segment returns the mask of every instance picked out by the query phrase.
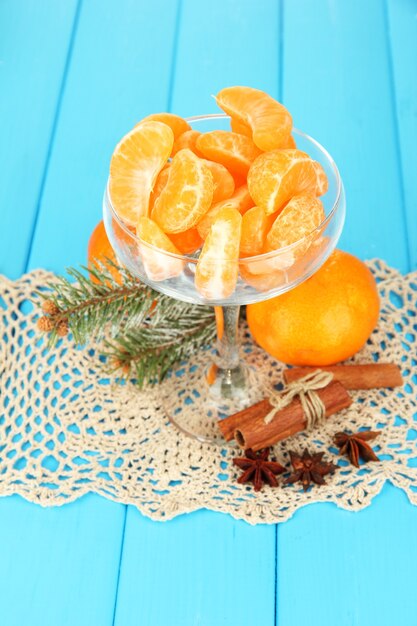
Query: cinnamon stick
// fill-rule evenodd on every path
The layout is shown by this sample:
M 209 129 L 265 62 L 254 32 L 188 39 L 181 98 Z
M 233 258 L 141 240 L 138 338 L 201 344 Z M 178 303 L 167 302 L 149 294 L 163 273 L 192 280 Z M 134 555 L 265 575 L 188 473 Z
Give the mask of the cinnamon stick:
M 346 389 L 361 389 L 384 388 L 390 388 L 403 385 L 403 381 L 400 369 L 395 363 L 372 363 L 370 364 L 348 365 L 340 365 L 324 367 L 300 367 L 284 370 L 284 379 L 287 384 L 299 379 L 310 373 L 319 369 L 333 374 L 335 380 L 341 382 Z
M 234 429 L 234 436 L 239 446 L 244 449 L 251 448 L 255 451 L 272 445 L 305 429 L 306 425 L 306 420 L 300 399 L 297 397 L 286 407 L 276 412 L 271 422 L 265 423 L 264 418 L 272 408 L 268 400 L 263 401 L 246 410 L 246 414 L 242 420 L 242 412 L 229 417 L 219 423 L 220 429 L 228 434 L 229 426 L 222 424 L 228 420 L 232 423 L 236 423 L 236 416 L 239 416 L 240 424 Z M 325 414 L 326 418 L 351 404 L 352 400 L 346 390 L 340 382 L 332 381 L 325 387 L 316 391 L 325 406 Z
M 272 407 L 268 399 L 264 399 L 259 402 L 241 411 L 231 415 L 219 421 L 218 426 L 225 440 L 230 442 L 234 437 L 234 432 L 245 422 L 254 420 L 259 414 L 264 416 L 268 414 Z

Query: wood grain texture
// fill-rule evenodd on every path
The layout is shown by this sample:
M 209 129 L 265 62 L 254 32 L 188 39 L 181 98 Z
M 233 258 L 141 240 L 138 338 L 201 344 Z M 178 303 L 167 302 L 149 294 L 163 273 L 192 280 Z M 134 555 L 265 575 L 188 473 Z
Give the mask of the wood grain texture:
M 114 505 L 96 496 L 90 496 L 66 507 L 44 510 L 17 497 L 0 499 L 0 584 L 1 622 L 9 626 L 57 624 L 87 626 L 95 621 L 106 626 L 112 624 L 121 542 L 123 535 L 124 507 Z M 0 185 L 0 213 L 2 221 L 0 232 L 0 271 L 16 277 L 25 269 L 40 201 L 42 197 L 56 129 L 77 23 L 76 3 L 26 2 L 0 3 L 1 58 L 0 73 L 1 93 L 0 104 L 1 126 L 0 159 L 4 184 Z M 48 228 L 43 231 L 45 255 L 50 264 L 59 263 L 59 258 L 48 257 Z M 92 573 L 91 563 L 102 572 L 98 580 Z
M 295 125 L 313 136 L 328 149 L 338 165 L 346 189 L 347 217 L 340 243 L 341 247 L 363 258 L 383 257 L 390 264 L 404 271 L 408 269 L 408 257 L 405 243 L 406 227 L 401 198 L 401 180 L 396 145 L 395 112 L 393 105 L 384 3 L 379 0 L 370 0 L 365 4 L 359 0 L 327 2 L 311 0 L 301 0 L 297 2 L 285 1 L 284 6 L 284 59 L 283 90 L 284 102 L 292 112 Z
M 38 227 L 34 237 L 31 264 L 61 271 L 66 266 L 85 262 L 88 239 L 94 226 L 101 219 L 103 195 L 108 175 L 110 158 L 116 143 L 146 114 L 167 109 L 167 86 L 170 81 L 171 61 L 176 14 L 176 2 L 158 1 L 138 4 L 135 0 L 88 0 L 82 7 L 76 41 L 69 71 L 39 215 Z
M 121 544 L 123 534 L 124 508 L 95 495 L 90 495 L 77 502 L 60 507 L 44 509 L 17 496 L 0 499 L 0 547 L 1 551 L 0 568 L 0 583 L 1 623 L 8 626 L 21 626 L 25 624 L 32 626 L 90 626 L 95 623 L 104 626 L 112 626 Z
M 401 199 L 406 216 L 407 238 L 410 269 L 417 269 L 417 187 L 416 183 L 417 161 L 416 139 L 417 135 L 417 80 L 416 76 L 417 40 L 417 28 L 416 5 L 413 0 L 387 0 L 386 28 L 388 33 L 388 39 L 392 85 L 391 90 L 393 105 L 395 109 L 395 116 L 397 135 L 397 149 L 396 153 L 397 165 L 400 169 L 401 173 L 402 190 Z
M 1 219 L 0 238 L 0 273 L 16 278 L 25 270 L 26 260 L 38 207 L 55 121 L 76 14 L 77 1 L 56 2 L 49 0 L 40 3 L 36 0 L 0 1 L 0 215 Z

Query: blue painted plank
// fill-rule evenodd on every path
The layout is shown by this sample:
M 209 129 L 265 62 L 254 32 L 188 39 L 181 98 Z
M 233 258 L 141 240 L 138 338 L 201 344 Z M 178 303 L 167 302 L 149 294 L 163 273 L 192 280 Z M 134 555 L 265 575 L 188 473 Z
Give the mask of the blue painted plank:
M 0 200 L 1 227 L 0 234 L 0 272 L 15 278 L 24 271 L 27 251 L 31 237 L 50 139 L 75 17 L 77 2 L 73 0 L 63 2 L 26 0 L 26 2 L 0 2 L 0 118 L 1 122 L 0 149 L 0 169 L 1 173 Z
M 176 10 L 176 2 L 155 1 L 151 3 L 132 0 L 87 0 L 83 5 L 75 44 L 50 161 L 30 263 L 32 267 L 39 266 L 60 270 L 66 266 L 85 261 L 87 243 L 93 227 L 101 217 L 102 198 L 106 182 L 111 154 L 117 142 L 137 121 L 150 112 L 166 110 L 167 105 Z
M 124 515 L 124 507 L 112 504 L 99 496 L 90 495 L 78 502 L 55 508 L 43 509 L 16 496 L 0 499 L 0 591 L 1 623 L 8 626 L 56 626 L 90 626 L 95 625 L 112 626 Z
M 137 512 L 129 508 L 127 520 L 116 616 L 116 626 L 132 626 L 137 624 L 138 614 L 145 624 L 168 624 L 186 626 L 201 624 L 212 626 L 235 624 L 246 626 L 254 624 L 273 625 L 274 619 L 275 527 L 262 526 L 253 528 L 227 517 L 203 511 L 177 519 L 167 525 L 156 525 L 141 519 Z M 189 115 L 217 110 L 210 96 L 224 86 L 236 84 L 252 84 L 278 95 L 279 85 L 279 6 L 275 1 L 241 2 L 214 0 L 209 5 L 192 1 L 184 1 L 180 21 L 171 96 L 171 108 L 174 113 Z M 254 578 L 260 593 L 253 593 Z
M 278 623 L 287 626 L 299 626 L 306 623 L 323 626 L 367 626 L 371 625 L 390 626 L 397 623 L 411 626 L 416 623 L 415 582 L 417 575 L 417 554 L 416 511 L 408 502 L 405 494 L 388 484 L 368 509 L 358 512 L 348 512 L 337 509 L 334 505 L 312 505 L 299 510 L 291 521 L 279 526 L 278 575 L 277 605 L 278 609 Z
M 417 48 L 417 29 L 416 6 L 414 0 L 388 0 L 388 31 L 390 38 L 390 51 L 392 59 L 393 83 L 395 95 L 395 105 L 398 130 L 398 137 L 402 170 L 403 194 L 403 202 L 407 217 L 407 227 L 411 270 L 417 268 L 417 187 L 416 183 L 417 161 L 417 150 L 416 146 L 417 130 L 417 74 L 416 70 Z
M 271 532 L 273 528 L 265 526 L 254 528 L 243 522 L 237 522 L 224 515 L 201 511 L 175 519 L 168 523 L 156 523 L 142 518 L 138 512 L 130 507 L 127 521 L 115 624 L 121 626 L 142 623 L 150 626 L 166 624 L 173 626 L 190 626 L 196 624 L 207 626 L 221 626 L 263 624 L 274 624 L 275 562 L 272 546 Z M 254 593 L 254 583 L 259 591 Z
M 100 623 L 104 625 L 112 625 L 121 544 L 123 533 L 125 507 L 114 505 L 95 495 L 62 508 L 45 510 L 18 497 L 0 499 L 0 588 L 1 622 L 10 626 L 38 626 Z M 3 176 L 0 197 L 2 227 L 0 231 L 0 270 L 16 277 L 25 267 L 37 206 L 54 132 L 75 26 L 75 3 L 32 2 L 0 4 L 1 56 L 0 81 L 1 85 L 0 114 L 3 121 L 0 159 Z
M 284 101 L 294 113 L 296 123 L 327 146 L 338 163 L 346 185 L 348 218 L 341 245 L 364 258 L 378 255 L 406 272 L 408 268 L 406 225 L 401 196 L 401 169 L 398 154 L 394 93 L 390 70 L 390 54 L 384 2 L 369 1 L 365 8 L 361 1 L 331 3 L 303 0 L 297 3 L 286 2 L 284 9 Z M 404 495 L 387 485 L 383 496 L 379 496 L 368 510 L 353 514 L 339 511 L 332 505 L 313 505 L 297 513 L 291 522 L 279 527 L 277 544 L 278 568 L 277 622 L 286 626 L 293 626 L 312 620 L 322 626 L 406 623 L 414 623 L 415 612 L 411 603 L 417 547 L 414 530 L 417 519 L 417 510 L 409 505 Z M 299 577 L 303 569 L 314 573 L 305 580 Z M 382 589 L 389 589 L 389 594 L 383 594 Z
M 238 85 L 247 85 L 265 90 L 272 95 L 278 97 L 280 86 L 280 16 L 279 3 L 275 0 L 242 0 L 238 2 L 231 0 L 224 1 L 218 0 L 211 2 L 209 11 L 206 4 L 185 0 L 180 25 L 172 98 L 172 110 L 182 115 L 192 115 L 215 112 L 220 112 L 212 96 L 225 86 Z
M 364 258 L 381 257 L 400 269 L 407 270 L 408 258 L 405 243 L 405 223 L 402 208 L 400 171 L 396 146 L 395 114 L 391 89 L 387 33 L 383 1 L 371 0 L 365 4 L 360 0 L 327 3 L 322 0 L 301 0 L 284 4 L 284 101 L 293 114 L 294 123 L 324 144 L 336 160 L 346 187 L 347 205 L 347 219 L 340 246 Z

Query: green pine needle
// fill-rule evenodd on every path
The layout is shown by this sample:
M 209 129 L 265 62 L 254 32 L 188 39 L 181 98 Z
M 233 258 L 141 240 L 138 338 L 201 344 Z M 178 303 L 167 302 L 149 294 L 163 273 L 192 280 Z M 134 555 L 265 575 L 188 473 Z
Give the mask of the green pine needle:
M 160 382 L 172 366 L 202 347 L 212 343 L 217 335 L 213 308 L 185 303 L 153 290 L 139 281 L 127 270 L 107 260 L 106 265 L 102 264 L 95 268 L 80 268 L 88 273 L 72 268 L 67 269 L 68 278 L 59 277 L 38 294 L 44 301 L 42 306 L 44 313 L 38 324 L 41 329 L 49 333 L 49 344 L 52 348 L 59 337 L 71 332 L 77 344 L 83 345 L 94 339 L 103 340 L 106 360 L 110 367 L 119 371 L 123 378 L 134 378 L 138 385 Z M 110 270 L 119 272 L 122 281 L 117 281 Z

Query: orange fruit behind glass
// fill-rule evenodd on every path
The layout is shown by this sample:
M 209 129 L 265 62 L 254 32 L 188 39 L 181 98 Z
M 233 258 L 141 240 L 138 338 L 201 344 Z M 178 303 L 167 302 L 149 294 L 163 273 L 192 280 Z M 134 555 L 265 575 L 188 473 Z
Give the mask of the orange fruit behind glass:
M 102 269 L 99 265 L 104 265 L 109 272 L 118 283 L 121 284 L 122 280 L 120 273 L 111 264 L 106 262 L 109 260 L 117 265 L 118 263 L 116 256 L 107 236 L 103 221 L 100 221 L 94 229 L 90 237 L 88 245 L 88 267 L 96 269 L 99 271 Z M 91 279 L 98 284 L 99 281 L 91 274 Z
M 275 298 L 247 306 L 247 320 L 253 336 L 259 345 L 277 359 L 289 364 L 311 366 L 326 366 L 342 361 L 352 356 L 362 347 L 377 324 L 379 313 L 379 297 L 375 279 L 365 264 L 354 256 L 336 249 L 322 267 L 310 278 L 293 289 Z

